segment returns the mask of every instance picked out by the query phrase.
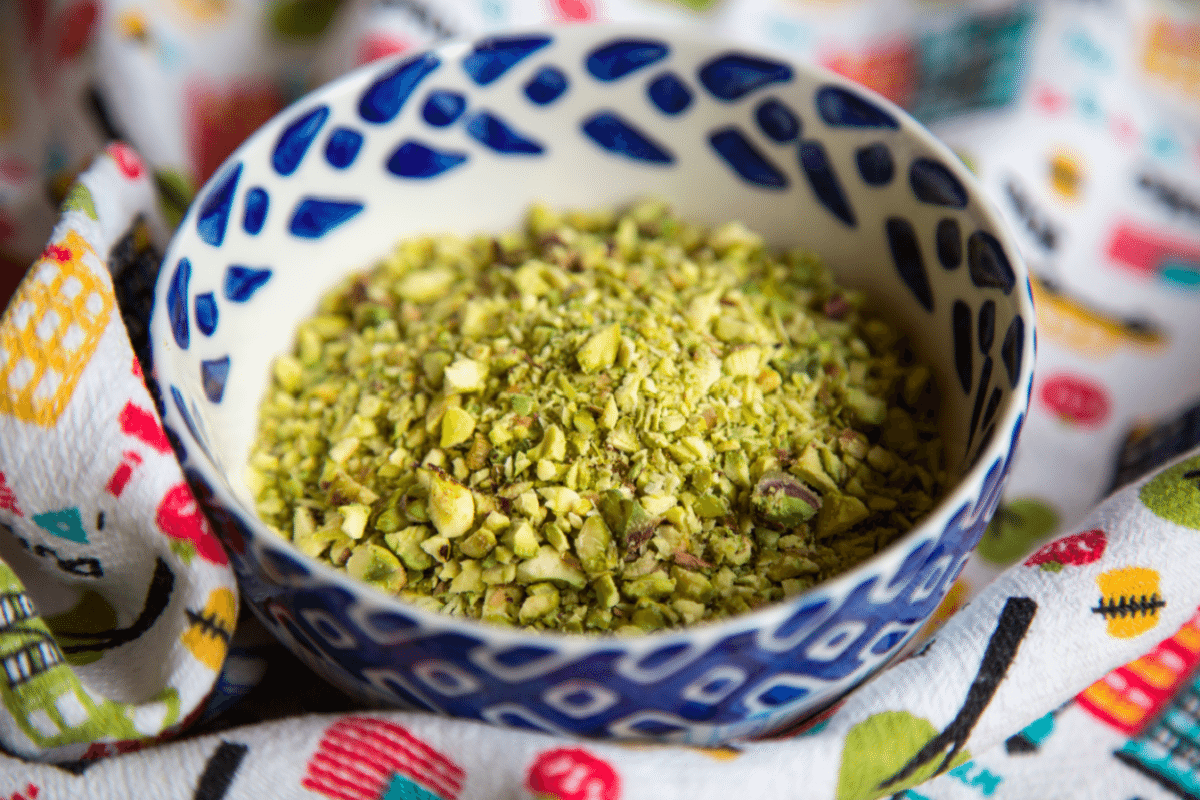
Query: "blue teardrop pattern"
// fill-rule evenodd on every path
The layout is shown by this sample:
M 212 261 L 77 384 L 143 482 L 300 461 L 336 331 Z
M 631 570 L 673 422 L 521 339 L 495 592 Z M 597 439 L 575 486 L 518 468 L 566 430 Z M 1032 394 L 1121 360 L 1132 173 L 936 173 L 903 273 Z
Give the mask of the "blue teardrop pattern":
M 693 92 L 680 77 L 671 72 L 664 72 L 651 80 L 647 87 L 647 94 L 652 103 L 663 113 L 672 116 L 681 113 L 690 106 L 694 98 Z
M 196 222 L 197 233 L 204 242 L 218 248 L 223 241 L 234 195 L 242 170 L 243 163 L 239 161 L 216 180 L 212 190 L 199 204 Z
M 263 228 L 269 208 L 269 196 L 265 189 L 258 187 L 253 187 L 246 192 L 244 203 L 244 207 L 242 224 L 245 231 L 252 235 L 257 235 Z
M 935 235 L 937 257 L 942 267 L 948 271 L 953 271 L 962 265 L 963 251 L 961 233 L 958 222 L 952 218 L 943 218 L 937 225 Z
M 321 105 L 304 114 L 285 127 L 278 139 L 272 154 L 271 163 L 277 173 L 285 177 L 292 175 L 297 170 L 309 147 L 328 118 L 331 111 L 327 105 Z
M 441 65 L 440 59 L 431 53 L 417 55 L 404 61 L 378 79 L 367 88 L 360 99 L 358 110 L 360 115 L 365 121 L 378 124 L 390 122 L 397 116 L 412 93 L 421 81 Z
M 206 396 L 214 405 L 221 402 L 230 370 L 231 362 L 230 356 L 226 355 L 218 359 L 204 360 L 200 363 L 201 381 Z
M 1015 390 L 1019 379 L 1023 358 L 1024 336 L 1024 321 L 1020 315 L 1016 315 L 1007 328 L 1001 347 L 1001 359 L 1004 364 L 1010 387 Z
M 779 189 L 786 188 L 789 184 L 787 177 L 736 128 L 731 127 L 717 131 L 710 135 L 710 144 L 726 163 L 745 181 L 764 188 Z
M 988 299 L 981 305 L 978 317 L 978 330 L 977 334 L 980 352 L 986 354 L 990 352 L 995 336 L 996 305 L 993 299 Z
M 259 269 L 238 265 L 231 265 L 226 270 L 223 288 L 225 298 L 233 302 L 243 303 L 249 300 L 272 276 L 272 270 L 265 268 Z
M 807 140 L 800 143 L 799 151 L 799 161 L 811 187 L 819 202 L 835 216 L 850 227 L 857 227 L 856 217 L 844 193 L 823 146 L 818 140 Z
M 465 96 L 458 92 L 443 90 L 433 90 L 428 94 L 422 110 L 422 116 L 427 123 L 435 127 L 444 127 L 452 124 L 459 118 L 466 109 L 467 103 Z
M 952 309 L 952 325 L 956 371 L 961 385 L 964 392 L 969 394 L 973 384 L 973 367 L 972 314 L 969 306 L 963 300 L 955 300 Z
M 306 239 L 320 239 L 355 216 L 364 208 L 363 204 L 353 201 L 348 201 L 308 197 L 301 200 L 297 206 L 289 223 L 289 231 L 295 236 Z
M 518 132 L 499 117 L 488 111 L 482 111 L 473 115 L 465 124 L 465 130 L 474 139 L 495 152 L 505 154 L 539 155 L 545 151 L 544 145 L 528 136 Z
M 632 73 L 664 59 L 669 54 L 669 47 L 663 42 L 650 39 L 618 39 L 596 48 L 586 57 L 585 64 L 588 72 L 598 80 L 609 82 L 618 80 Z
M 981 449 L 986 446 L 986 442 L 990 439 L 990 431 L 991 425 L 1003 396 L 1001 388 L 997 386 L 992 388 L 980 423 L 980 427 L 988 431 L 981 442 Z
M 541 68 L 525 85 L 524 92 L 528 99 L 537 105 L 544 106 L 553 102 L 565 93 L 569 87 L 569 81 L 565 73 L 556 67 L 548 65 Z
M 344 127 L 339 127 L 332 132 L 326 144 L 325 151 L 325 158 L 330 165 L 338 169 L 344 169 L 350 166 L 356 159 L 364 141 L 363 135 L 358 131 Z
M 527 57 L 548 45 L 553 40 L 548 36 L 519 36 L 515 37 L 493 37 L 482 40 L 462 60 L 462 67 L 477 85 L 485 86 L 494 82 Z
M 386 163 L 386 168 L 393 174 L 403 178 L 416 179 L 427 179 L 436 177 L 464 163 L 468 157 L 464 152 L 436 149 L 414 140 L 410 140 L 403 143 L 395 150 Z
M 179 260 L 169 282 L 166 299 L 168 317 L 174 340 L 181 350 L 187 350 L 190 344 L 190 327 L 187 298 L 191 274 L 191 263 L 186 257 Z
M 755 111 L 755 119 L 763 133 L 776 142 L 783 144 L 789 143 L 797 139 L 801 132 L 802 126 L 800 119 L 789 107 L 777 98 L 769 98 L 760 104 Z
M 669 164 L 674 162 L 674 157 L 671 152 L 613 112 L 605 111 L 592 115 L 584 120 L 581 127 L 585 134 L 605 150 L 634 160 L 658 164 Z
M 737 100 L 764 86 L 792 81 L 793 70 L 788 64 L 738 53 L 729 53 L 713 58 L 699 69 L 699 80 L 716 99 L 730 102 Z
M 885 221 L 885 231 L 893 261 L 899 275 L 916 299 L 927 311 L 932 312 L 934 308 L 934 299 L 923 259 L 913 226 L 908 220 L 900 217 L 891 217 Z
M 985 356 L 981 369 L 979 383 L 973 407 L 966 448 L 969 453 L 975 437 L 979 430 L 985 399 L 991 386 L 990 382 L 994 362 L 990 356 Z
M 1015 273 L 999 241 L 987 231 L 977 230 L 968 237 L 967 246 L 967 261 L 969 273 L 973 283 L 980 287 L 988 287 L 1000 289 L 1006 295 L 1010 294 L 1016 283 Z
M 822 87 L 815 93 L 815 105 L 819 115 L 827 124 L 833 127 L 899 129 L 899 123 L 896 117 L 872 101 L 846 88 L 831 85 Z
M 918 199 L 924 202 L 940 206 L 962 209 L 966 207 L 968 201 L 967 190 L 955 175 L 942 163 L 931 158 L 919 157 L 911 163 L 909 173 L 910 187 Z
M 858 149 L 855 153 L 855 162 L 860 175 L 865 183 L 872 186 L 884 186 L 890 183 L 894 177 L 895 167 L 893 158 L 890 150 L 884 143 L 874 143 Z
M 219 315 L 215 297 L 211 291 L 196 295 L 194 302 L 194 310 L 196 325 L 205 336 L 211 336 L 215 331 L 218 323 Z

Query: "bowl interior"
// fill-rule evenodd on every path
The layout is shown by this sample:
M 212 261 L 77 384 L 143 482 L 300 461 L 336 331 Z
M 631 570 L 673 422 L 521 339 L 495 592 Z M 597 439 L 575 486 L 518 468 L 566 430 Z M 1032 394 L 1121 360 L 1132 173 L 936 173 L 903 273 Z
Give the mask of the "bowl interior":
M 934 368 L 942 395 L 944 431 L 951 468 L 965 474 L 993 446 L 991 431 L 1008 431 L 1025 405 L 1032 359 L 1032 310 L 1025 273 L 996 216 L 955 156 L 896 107 L 836 76 L 724 44 L 643 30 L 578 27 L 513 34 L 367 66 L 297 102 L 245 142 L 200 193 L 166 253 L 152 328 L 155 366 L 171 415 L 181 417 L 188 458 L 209 481 L 226 485 L 252 518 L 254 507 L 243 476 L 273 358 L 293 348 L 294 332 L 324 291 L 348 273 L 367 268 L 399 239 L 416 234 L 498 232 L 518 224 L 534 201 L 560 208 L 595 208 L 653 195 L 667 200 L 682 217 L 707 223 L 741 220 L 777 246 L 801 246 L 823 257 L 844 284 L 865 290 L 875 308 L 908 333 L 920 357 Z

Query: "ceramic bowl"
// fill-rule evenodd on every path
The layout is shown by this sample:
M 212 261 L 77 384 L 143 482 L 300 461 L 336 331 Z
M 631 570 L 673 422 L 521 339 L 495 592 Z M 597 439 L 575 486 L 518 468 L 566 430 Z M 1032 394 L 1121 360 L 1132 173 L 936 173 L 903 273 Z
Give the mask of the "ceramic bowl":
M 1033 316 L 1026 270 L 998 216 L 960 161 L 919 124 L 889 102 L 827 71 L 694 34 L 608 26 L 581 26 L 527 31 L 450 44 L 368 65 L 306 96 L 250 137 L 202 189 L 167 250 L 156 293 L 152 329 L 154 367 L 187 473 L 229 552 L 246 600 L 274 633 L 314 670 L 348 693 L 376 702 L 555 733 L 710 744 L 775 731 L 829 704 L 879 669 L 910 640 L 943 599 L 994 511 L 1028 402 L 1034 357 Z M 663 197 L 685 218 L 710 223 L 741 219 L 777 245 L 801 245 L 821 255 L 845 284 L 865 289 L 876 306 L 907 333 L 939 379 L 949 462 L 960 476 L 948 496 L 904 538 L 849 572 L 787 601 L 726 621 L 632 639 L 523 631 L 430 613 L 380 592 L 301 554 L 258 520 L 243 475 L 273 357 L 292 349 L 294 329 L 324 291 L 348 272 L 367 267 L 403 236 L 432 232 L 500 231 L 516 225 L 535 200 L 564 208 L 599 208 L 648 195 Z

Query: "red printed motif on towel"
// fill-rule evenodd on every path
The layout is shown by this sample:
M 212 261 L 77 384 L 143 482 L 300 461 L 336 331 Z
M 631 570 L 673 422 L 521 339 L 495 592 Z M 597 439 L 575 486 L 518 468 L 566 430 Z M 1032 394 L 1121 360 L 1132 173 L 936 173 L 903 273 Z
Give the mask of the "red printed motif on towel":
M 615 770 L 605 761 L 580 748 L 558 748 L 540 754 L 530 767 L 527 778 L 527 787 L 535 797 L 550 800 L 617 800 L 620 796 L 620 780 Z
M 379 800 L 389 796 L 411 797 L 415 800 L 456 800 L 465 780 L 465 772 L 451 760 L 411 734 L 401 726 L 381 719 L 366 717 L 347 717 L 329 726 L 309 762 L 301 786 L 335 800 Z
M 16 499 L 15 495 L 8 485 L 4 474 L 0 471 L 0 509 L 4 509 L 10 511 L 18 516 L 23 516 Z
M 201 512 L 192 493 L 187 484 L 181 482 L 168 489 L 158 507 L 156 514 L 156 522 L 160 530 L 167 536 L 173 539 L 190 542 L 195 545 L 197 553 L 207 561 L 220 565 L 228 564 L 228 557 L 213 532 L 207 520 Z

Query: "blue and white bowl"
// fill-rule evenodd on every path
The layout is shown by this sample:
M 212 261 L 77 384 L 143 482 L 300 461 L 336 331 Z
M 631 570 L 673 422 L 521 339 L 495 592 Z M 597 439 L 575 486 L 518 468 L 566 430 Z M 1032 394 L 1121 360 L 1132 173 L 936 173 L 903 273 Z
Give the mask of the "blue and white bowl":
M 181 445 L 186 471 L 230 552 L 246 600 L 274 633 L 318 673 L 351 694 L 376 702 L 558 733 L 710 744 L 771 732 L 823 708 L 880 668 L 912 637 L 940 603 L 994 513 L 1028 402 L 1034 357 L 1033 313 L 1026 270 L 999 218 L 959 160 L 914 120 L 882 98 L 824 70 L 688 34 L 603 25 L 537 30 L 458 42 L 367 66 L 299 100 L 243 144 L 202 190 L 168 249 L 157 289 L 151 337 L 168 426 Z M 299 553 L 259 521 L 243 477 L 273 357 L 292 349 L 294 331 L 328 286 L 382 257 L 399 237 L 434 232 L 500 231 L 518 224 L 533 201 L 565 208 L 595 208 L 649 195 L 665 198 L 683 217 L 710 223 L 741 219 L 777 245 L 800 245 L 821 255 L 845 284 L 864 289 L 877 307 L 909 334 L 919 354 L 935 368 L 941 391 L 949 464 L 961 475 L 949 495 L 905 537 L 857 568 L 788 601 L 726 621 L 636 638 L 604 638 L 509 629 L 420 610 Z

